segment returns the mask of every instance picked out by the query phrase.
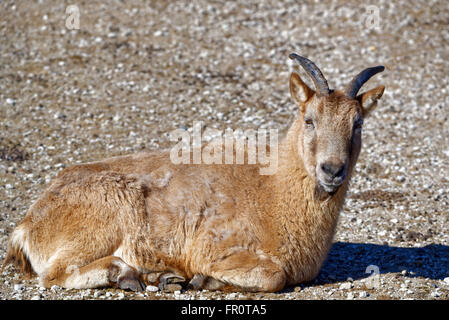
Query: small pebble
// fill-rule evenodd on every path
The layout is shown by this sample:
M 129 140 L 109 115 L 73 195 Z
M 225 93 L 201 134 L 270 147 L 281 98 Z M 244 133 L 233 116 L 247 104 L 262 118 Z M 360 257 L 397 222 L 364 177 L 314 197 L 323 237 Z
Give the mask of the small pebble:
M 353 284 L 349 282 L 344 282 L 346 283 L 342 283 L 339 288 L 341 290 L 348 290 L 352 288 L 353 286 Z
M 434 297 L 439 297 L 440 295 L 440 293 L 436 291 L 435 291 L 431 293 L 431 296 Z
M 14 286 L 14 290 L 17 291 L 21 291 L 25 289 L 25 285 L 21 284 L 15 284 Z
M 152 292 L 156 292 L 159 291 L 159 288 L 155 286 L 149 285 L 146 287 L 146 291 Z
M 8 98 L 6 99 L 6 103 L 7 103 L 13 106 L 17 103 L 16 102 L 14 99 Z

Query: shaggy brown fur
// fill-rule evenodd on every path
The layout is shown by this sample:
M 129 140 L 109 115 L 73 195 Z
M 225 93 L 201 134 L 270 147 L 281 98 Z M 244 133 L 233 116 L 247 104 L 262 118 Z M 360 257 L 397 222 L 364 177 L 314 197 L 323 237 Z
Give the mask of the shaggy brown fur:
M 12 264 L 17 267 L 16 268 L 28 278 L 30 278 L 35 274 L 33 270 L 30 262 L 24 253 L 21 247 L 16 245 L 14 246 L 10 245 L 7 255 L 2 266 L 2 272 L 4 268 L 7 264 Z
M 168 152 L 139 153 L 71 167 L 64 170 L 54 179 L 12 234 L 5 264 L 14 263 L 24 272 L 37 272 L 43 286 L 57 285 L 69 288 L 88 288 L 114 285 L 126 289 L 139 290 L 152 273 L 172 273 L 187 280 L 194 279 L 195 287 L 218 289 L 228 286 L 247 291 L 279 291 L 285 286 L 311 280 L 316 276 L 330 248 L 348 184 L 361 147 L 360 129 L 356 123 L 377 101 L 383 93 L 383 86 L 351 99 L 338 90 L 326 97 L 318 97 L 294 72 L 290 79 L 290 91 L 299 108 L 298 116 L 279 146 L 278 171 L 272 175 L 259 175 L 260 165 L 176 165 L 171 162 Z M 323 163 L 340 161 L 344 166 L 346 176 L 337 189 L 331 192 L 325 191 L 327 179 L 321 168 Z

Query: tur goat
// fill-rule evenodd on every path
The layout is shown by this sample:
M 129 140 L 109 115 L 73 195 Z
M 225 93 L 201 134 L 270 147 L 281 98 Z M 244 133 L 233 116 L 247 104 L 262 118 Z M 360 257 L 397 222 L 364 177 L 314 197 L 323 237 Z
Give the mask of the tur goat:
M 290 94 L 298 108 L 296 118 L 278 147 L 278 169 L 274 175 L 259 175 L 260 164 L 207 165 L 203 164 L 172 164 L 169 152 L 149 152 L 111 158 L 101 161 L 71 166 L 61 171 L 41 196 L 30 208 L 26 216 L 11 234 L 5 265 L 13 263 L 26 273 L 37 273 L 44 287 L 56 285 L 67 288 L 89 288 L 113 286 L 124 289 L 141 290 L 150 282 L 163 287 L 183 282 L 193 288 L 275 292 L 285 287 L 314 279 L 329 251 L 350 179 L 360 151 L 363 119 L 377 103 L 384 91 L 383 85 L 358 95 L 360 87 L 373 75 L 384 70 L 382 66 L 367 69 L 356 76 L 344 90 L 331 90 L 324 76 L 313 62 L 296 54 L 289 57 L 299 63 L 312 79 L 316 90 L 310 88 L 294 71 L 290 77 Z

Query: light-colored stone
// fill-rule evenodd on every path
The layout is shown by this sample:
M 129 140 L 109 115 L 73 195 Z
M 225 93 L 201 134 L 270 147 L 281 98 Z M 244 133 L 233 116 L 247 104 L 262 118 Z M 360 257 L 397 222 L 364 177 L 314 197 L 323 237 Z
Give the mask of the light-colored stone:
M 25 285 L 23 284 L 15 284 L 14 286 L 14 290 L 17 291 L 23 291 L 25 289 Z
M 349 282 L 344 282 L 346 283 L 342 283 L 339 288 L 341 290 L 348 290 L 352 288 L 353 288 L 353 284 Z
M 149 285 L 146 287 L 146 291 L 151 292 L 155 292 L 159 291 L 159 288 L 155 286 L 151 285 Z

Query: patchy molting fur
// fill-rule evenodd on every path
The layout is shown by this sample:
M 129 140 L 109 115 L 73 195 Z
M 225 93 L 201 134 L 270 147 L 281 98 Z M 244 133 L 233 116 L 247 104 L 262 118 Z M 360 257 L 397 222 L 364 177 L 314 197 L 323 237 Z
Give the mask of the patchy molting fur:
M 269 176 L 259 175 L 259 165 L 175 165 L 171 163 L 168 152 L 139 153 L 70 167 L 60 172 L 40 198 L 32 205 L 24 219 L 12 233 L 7 257 L 4 264 L 13 263 L 26 273 L 37 273 L 43 286 L 49 287 L 55 284 L 69 288 L 84 288 L 114 285 L 134 289 L 129 281 L 151 272 L 175 272 L 188 280 L 196 276 L 209 278 L 216 288 L 219 283 L 246 291 L 278 291 L 285 286 L 311 280 L 316 276 L 330 248 L 353 168 L 359 153 L 361 141 L 350 140 L 351 115 L 364 112 L 360 103 L 368 97 L 349 100 L 336 90 L 327 100 L 316 97 L 310 88 L 302 87 L 306 97 L 302 100 L 295 96 L 296 86 L 304 86 L 292 75 L 290 84 L 293 97 L 299 107 L 299 114 L 279 147 L 279 165 L 276 174 Z M 310 109 L 315 109 L 316 117 L 330 129 L 317 139 L 331 139 L 332 134 L 351 143 L 347 177 L 339 189 L 331 194 L 324 192 L 319 186 L 315 172 L 318 153 L 323 153 L 319 145 L 307 146 L 304 130 L 304 115 Z

